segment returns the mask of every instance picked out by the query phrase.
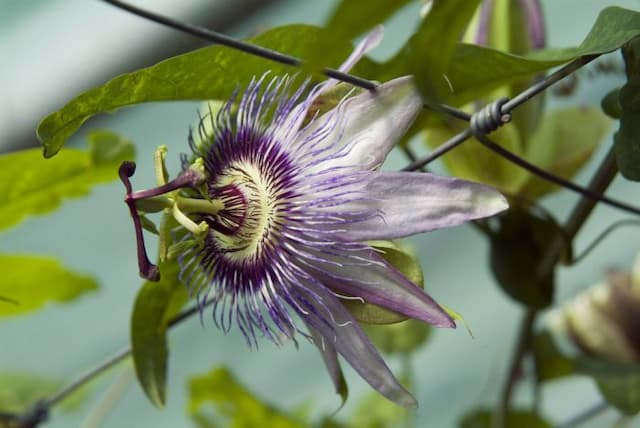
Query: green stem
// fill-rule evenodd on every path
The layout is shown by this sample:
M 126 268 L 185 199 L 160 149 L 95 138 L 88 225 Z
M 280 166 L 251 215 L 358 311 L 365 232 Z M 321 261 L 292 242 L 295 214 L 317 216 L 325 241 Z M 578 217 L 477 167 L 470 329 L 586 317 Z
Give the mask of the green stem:
M 224 208 L 224 203 L 219 200 L 193 199 L 195 198 L 177 197 L 177 203 L 180 209 L 187 213 L 194 212 L 211 214 L 215 215 Z

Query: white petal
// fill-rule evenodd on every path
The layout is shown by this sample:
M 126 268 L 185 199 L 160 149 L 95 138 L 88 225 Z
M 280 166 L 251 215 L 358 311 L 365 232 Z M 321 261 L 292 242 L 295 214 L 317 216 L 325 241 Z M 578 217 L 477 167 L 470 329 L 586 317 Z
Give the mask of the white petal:
M 274 134 L 276 139 L 284 142 L 291 141 L 300 128 L 307 115 L 307 111 L 319 95 L 337 84 L 339 80 L 333 79 L 329 79 L 313 87 L 307 98 L 301 103 L 294 107 L 283 124 Z M 346 73 L 368 52 L 379 44 L 382 39 L 384 30 L 382 26 L 377 26 L 361 40 L 351 54 L 340 67 L 339 71 Z
M 348 166 L 363 170 L 375 168 L 382 164 L 388 153 L 405 133 L 422 108 L 422 101 L 410 76 L 404 76 L 380 85 L 375 93 L 366 92 L 348 99 L 341 103 L 337 107 L 310 123 L 298 136 L 292 147 L 301 153 L 305 152 L 304 145 L 317 144 L 313 136 L 323 130 L 327 131 L 321 146 L 327 149 L 323 152 L 324 160 L 317 168 L 326 169 L 337 166 Z

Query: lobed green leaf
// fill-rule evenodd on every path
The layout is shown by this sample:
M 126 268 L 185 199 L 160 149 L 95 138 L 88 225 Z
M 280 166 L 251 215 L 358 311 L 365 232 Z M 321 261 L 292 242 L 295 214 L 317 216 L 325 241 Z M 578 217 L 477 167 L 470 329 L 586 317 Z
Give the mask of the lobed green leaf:
M 0 295 L 4 297 L 0 305 L 0 316 L 8 316 L 21 314 L 39 309 L 49 302 L 69 302 L 90 291 L 95 291 L 98 287 L 94 279 L 87 276 L 77 274 L 65 268 L 56 260 L 48 257 L 24 255 L 0 254 Z
M 107 131 L 96 131 L 89 135 L 89 150 L 68 149 L 56 159 L 44 160 L 38 149 L 31 149 L 0 155 L 0 230 L 16 225 L 30 215 L 41 215 L 52 211 L 59 207 L 63 199 L 80 197 L 88 194 L 93 186 L 117 178 L 118 168 L 122 160 L 131 160 L 134 156 L 133 146 L 128 140 Z

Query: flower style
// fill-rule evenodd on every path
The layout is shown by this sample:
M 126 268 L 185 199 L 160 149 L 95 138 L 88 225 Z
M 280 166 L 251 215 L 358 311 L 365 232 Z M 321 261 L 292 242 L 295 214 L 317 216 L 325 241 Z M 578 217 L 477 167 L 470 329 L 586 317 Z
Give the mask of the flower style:
M 304 85 L 291 94 L 293 78 L 264 76 L 251 82 L 242 95 L 232 97 L 217 114 L 205 114 L 190 141 L 193 157 L 183 158 L 184 174 L 154 192 L 127 194 L 130 207 L 139 199 L 179 189 L 182 199 L 174 205 L 174 213 L 187 232 L 180 243 L 181 278 L 200 302 L 213 302 L 213 319 L 226 332 L 234 321 L 251 345 L 261 335 L 278 344 L 295 339 L 296 332 L 311 339 L 321 351 L 337 390 L 342 380 L 337 358 L 339 352 L 375 390 L 401 406 L 416 406 L 416 400 L 398 382 L 342 301 L 353 299 L 383 307 L 439 327 L 455 327 L 453 320 L 437 303 L 380 256 L 366 241 L 399 238 L 492 215 L 508 208 L 505 199 L 493 189 L 483 185 L 425 173 L 383 172 L 377 170 L 423 106 L 410 77 L 401 77 L 378 86 L 374 93 L 367 92 L 345 98 L 326 114 L 310 113 L 319 96 L 336 83 L 330 80 L 312 88 L 306 98 Z M 346 70 L 365 52 L 369 38 L 348 60 L 341 70 Z M 298 319 L 306 325 L 308 334 L 299 330 Z M 179 211 L 180 206 L 189 208 L 187 213 Z

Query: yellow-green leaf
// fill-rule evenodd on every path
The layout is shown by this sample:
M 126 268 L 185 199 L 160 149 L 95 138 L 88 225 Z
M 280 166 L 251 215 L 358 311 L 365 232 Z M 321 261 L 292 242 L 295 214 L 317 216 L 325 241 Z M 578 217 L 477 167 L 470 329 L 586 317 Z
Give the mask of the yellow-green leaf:
M 157 101 L 228 99 L 234 90 L 246 87 L 252 78 L 270 71 L 271 75 L 294 74 L 297 69 L 218 45 L 214 45 L 167 59 L 153 66 L 118 76 L 98 87 L 78 95 L 59 110 L 50 114 L 42 120 L 37 130 L 38 136 L 44 146 L 45 157 L 54 156 L 73 133 L 90 117 L 99 113 L 110 112 L 129 105 Z M 333 44 L 330 49 L 322 49 L 329 33 L 325 30 L 307 25 L 289 25 L 269 30 L 247 41 L 295 56 L 314 64 L 326 66 L 335 66 L 348 55 L 350 48 L 348 41 Z
M 129 141 L 107 131 L 97 131 L 89 134 L 89 150 L 68 149 L 55 159 L 43 159 L 39 149 L 31 149 L 0 155 L 0 229 L 14 226 L 30 215 L 41 215 L 57 209 L 65 198 L 75 198 L 87 195 L 93 186 L 117 178 L 118 168 L 122 160 L 133 160 L 135 150 Z
M 200 427 L 219 427 L 242 428 L 269 427 L 274 428 L 304 428 L 307 424 L 297 420 L 258 398 L 237 381 L 233 375 L 225 368 L 216 368 L 208 373 L 190 378 L 188 385 L 189 400 L 187 408 L 188 412 Z M 212 405 L 216 408 L 218 417 L 211 417 L 203 408 Z
M 41 256 L 27 255 L 0 254 L 0 296 L 4 297 L 0 305 L 0 316 L 16 315 L 39 309 L 49 302 L 70 302 L 86 292 L 97 290 L 96 281 L 87 276 L 77 274 L 65 268 L 55 259 Z
M 570 180 L 587 162 L 603 139 L 611 125 L 611 121 L 599 108 L 587 106 L 567 108 L 550 112 L 546 115 L 529 141 L 525 158 L 534 164 L 553 174 Z M 527 199 L 534 200 L 559 189 L 559 187 L 537 177 L 529 176 L 518 193 L 527 197 Z

